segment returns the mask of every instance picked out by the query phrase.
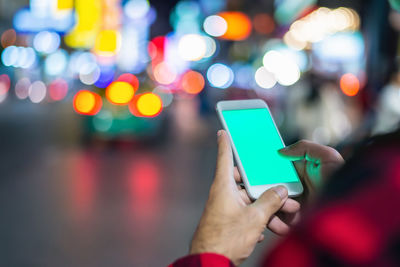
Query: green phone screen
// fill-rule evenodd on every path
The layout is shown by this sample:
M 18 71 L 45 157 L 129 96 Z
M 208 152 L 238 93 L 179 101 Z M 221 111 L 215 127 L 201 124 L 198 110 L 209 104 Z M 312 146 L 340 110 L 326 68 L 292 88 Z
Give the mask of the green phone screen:
M 266 108 L 260 108 L 256 109 L 224 110 L 222 114 L 234 143 L 241 162 L 247 176 L 250 185 L 253 186 L 280 183 L 298 182 L 299 180 L 293 165 L 290 161 L 280 156 L 277 151 L 284 147 L 283 143 L 276 128 L 269 112 Z

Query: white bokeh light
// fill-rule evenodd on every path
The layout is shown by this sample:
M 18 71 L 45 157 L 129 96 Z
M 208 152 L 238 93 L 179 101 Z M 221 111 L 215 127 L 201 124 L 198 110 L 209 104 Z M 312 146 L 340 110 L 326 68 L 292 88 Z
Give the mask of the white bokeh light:
M 127 16 L 128 17 L 132 19 L 140 19 L 146 16 L 150 9 L 150 5 L 148 1 L 149 0 L 131 0 L 127 2 L 124 7 L 124 12 Z
M 213 56 L 215 53 L 217 49 L 217 45 L 214 39 L 208 36 L 203 36 L 204 39 L 206 44 L 206 52 L 204 56 L 204 58 L 208 58 Z
M 202 36 L 197 34 L 188 34 L 180 38 L 178 45 L 178 52 L 182 59 L 189 61 L 197 61 L 202 59 L 206 54 L 207 50 L 207 46 L 206 42 Z
M 269 89 L 275 86 L 277 80 L 274 74 L 270 72 L 264 67 L 261 67 L 256 71 L 255 76 L 255 80 L 258 86 L 265 89 Z
M 288 86 L 292 85 L 297 82 L 300 78 L 300 70 L 297 64 L 290 57 L 279 52 L 274 50 L 271 50 L 264 55 L 263 59 L 263 63 L 266 70 L 274 74 L 279 84 L 284 86 Z
M 44 66 L 45 72 L 47 75 L 56 76 L 61 75 L 66 70 L 68 62 L 68 55 L 66 51 L 64 50 L 59 50 L 54 53 L 48 56 L 45 60 Z
M 30 79 L 26 77 L 21 79 L 16 83 L 15 88 L 15 93 L 17 97 L 18 98 L 22 100 L 22 99 L 26 99 L 29 95 L 29 89 L 31 85 Z
M 45 84 L 41 81 L 35 81 L 34 84 L 33 82 L 29 88 L 29 99 L 34 103 L 39 103 L 44 100 L 44 99 L 46 95 L 46 89 L 47 91 Z
M 83 65 L 79 73 L 79 78 L 82 83 L 88 85 L 92 85 L 97 82 L 100 77 L 101 73 L 100 69 L 97 64 L 93 63 L 88 63 L 84 65 Z
M 203 27 L 206 33 L 212 36 L 217 37 L 221 36 L 225 34 L 228 28 L 227 22 L 226 22 L 224 18 L 221 17 L 216 15 L 213 15 L 206 18 L 203 24 Z
M 60 37 L 58 33 L 46 31 L 42 31 L 35 35 L 35 36 L 33 40 L 33 46 L 35 50 L 41 53 L 44 53 L 49 54 L 54 52 L 59 48 L 60 44 Z
M 220 63 L 216 63 L 209 67 L 207 71 L 207 78 L 209 82 L 213 87 L 220 88 L 224 89 L 229 87 L 233 82 L 234 78 L 234 74 L 231 68 L 225 65 Z

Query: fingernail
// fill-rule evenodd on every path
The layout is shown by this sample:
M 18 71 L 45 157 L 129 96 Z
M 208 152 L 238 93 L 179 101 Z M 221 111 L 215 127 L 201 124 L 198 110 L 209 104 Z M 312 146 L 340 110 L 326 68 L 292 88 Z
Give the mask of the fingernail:
M 288 196 L 288 192 L 286 188 L 283 186 L 275 186 L 277 187 L 273 187 L 273 189 L 279 196 L 282 200 L 286 198 Z
M 220 130 L 217 132 L 217 136 L 220 137 L 222 134 L 222 130 Z
M 278 152 L 284 152 L 289 149 L 287 148 L 289 147 L 285 147 L 280 149 L 279 148 Z

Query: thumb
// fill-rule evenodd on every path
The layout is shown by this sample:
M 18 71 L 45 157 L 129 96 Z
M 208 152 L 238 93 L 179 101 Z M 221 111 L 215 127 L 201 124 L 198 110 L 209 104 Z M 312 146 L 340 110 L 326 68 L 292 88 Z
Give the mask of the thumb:
M 259 209 L 262 213 L 264 217 L 265 222 L 263 223 L 267 224 L 272 215 L 276 213 L 283 205 L 288 198 L 288 190 L 283 186 L 277 186 L 272 188 L 271 188 L 263 193 L 252 205 L 253 205 Z
M 216 171 L 215 178 L 215 182 L 220 183 L 218 182 L 226 183 L 230 180 L 234 181 L 233 174 L 234 169 L 233 164 L 232 151 L 228 135 L 223 129 L 217 132 L 218 138 L 218 153 Z

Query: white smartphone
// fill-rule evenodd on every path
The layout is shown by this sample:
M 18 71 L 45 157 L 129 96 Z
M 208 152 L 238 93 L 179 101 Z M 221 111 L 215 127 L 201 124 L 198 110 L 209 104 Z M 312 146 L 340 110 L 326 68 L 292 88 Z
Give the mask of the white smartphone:
M 253 100 L 223 101 L 217 103 L 216 108 L 218 116 L 224 128 L 229 136 L 237 166 L 248 194 L 252 199 L 256 199 L 265 191 L 274 186 L 283 185 L 288 189 L 289 196 L 297 196 L 303 193 L 303 187 L 292 162 L 282 157 L 278 154 L 278 150 L 285 146 L 267 105 L 262 99 L 255 99 Z

